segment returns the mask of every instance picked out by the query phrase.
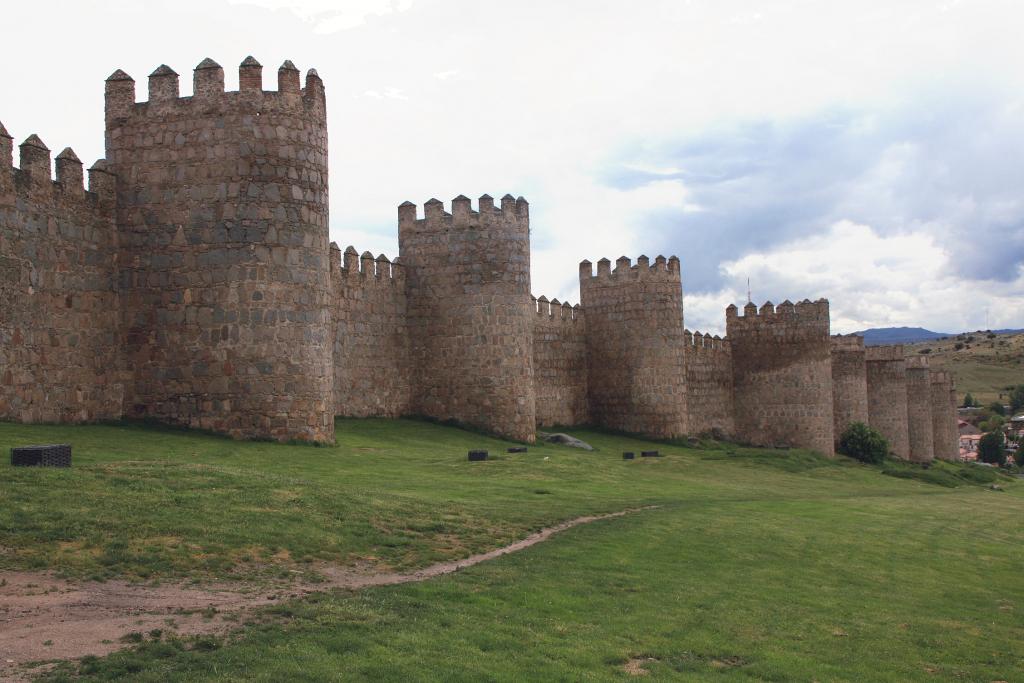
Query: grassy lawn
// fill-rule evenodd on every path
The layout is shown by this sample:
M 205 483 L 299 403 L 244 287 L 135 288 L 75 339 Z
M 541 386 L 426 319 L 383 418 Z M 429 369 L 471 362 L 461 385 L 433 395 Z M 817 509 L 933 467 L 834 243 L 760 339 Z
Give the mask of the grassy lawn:
M 622 667 L 632 659 L 656 680 L 1015 681 L 1024 669 L 1024 526 L 1024 486 L 1000 479 L 1001 492 L 964 482 L 957 488 L 880 474 L 880 470 L 797 451 L 761 451 L 722 446 L 701 449 L 659 445 L 582 430 L 572 432 L 599 448 L 591 454 L 558 446 L 532 447 L 526 455 L 505 455 L 502 441 L 415 421 L 339 421 L 336 449 L 235 442 L 216 437 L 129 426 L 54 427 L 0 424 L 0 449 L 18 443 L 71 441 L 76 465 L 69 471 L 0 468 L 0 568 L 52 567 L 78 577 L 245 579 L 302 568 L 312 560 L 365 561 L 406 569 L 503 545 L 547 524 L 584 514 L 657 503 L 659 508 L 572 529 L 528 550 L 430 581 L 354 592 L 334 591 L 270 608 L 228 640 L 154 642 L 54 674 L 141 681 L 252 680 L 610 680 L 631 678 Z M 623 462 L 620 451 L 658 448 L 666 457 Z M 485 446 L 500 459 L 483 463 L 466 463 L 466 449 Z

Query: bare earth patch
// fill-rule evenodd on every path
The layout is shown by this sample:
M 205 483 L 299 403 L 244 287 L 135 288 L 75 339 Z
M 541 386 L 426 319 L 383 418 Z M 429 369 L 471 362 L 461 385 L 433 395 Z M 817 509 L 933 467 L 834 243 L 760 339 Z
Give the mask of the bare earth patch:
M 645 676 L 650 674 L 650 671 L 644 666 L 658 660 L 652 657 L 638 657 L 629 659 L 623 666 L 624 671 L 629 675 L 634 676 Z
M 622 516 L 635 510 L 576 518 L 542 530 L 512 544 L 460 560 L 440 563 L 407 573 L 378 572 L 367 566 L 341 567 L 326 564 L 314 567 L 325 581 L 297 583 L 278 588 L 218 584 L 194 587 L 177 584 L 146 586 L 120 581 L 70 583 L 45 572 L 0 572 L 0 680 L 23 680 L 34 674 L 23 667 L 30 662 L 79 658 L 88 655 L 104 655 L 127 646 L 120 639 L 130 633 L 144 633 L 156 629 L 180 635 L 200 635 L 228 630 L 237 624 L 237 613 L 272 604 L 280 599 L 293 598 L 334 588 L 357 589 L 421 581 L 454 572 L 540 543 L 554 534 L 590 522 Z

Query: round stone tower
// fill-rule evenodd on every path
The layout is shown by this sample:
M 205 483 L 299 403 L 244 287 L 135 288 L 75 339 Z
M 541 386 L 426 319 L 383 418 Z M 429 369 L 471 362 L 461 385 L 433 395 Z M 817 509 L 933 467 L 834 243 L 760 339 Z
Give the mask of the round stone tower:
M 748 303 L 741 317 L 733 304 L 726 308 L 727 335 L 731 342 L 732 352 L 737 435 L 740 440 L 756 445 L 788 445 L 812 449 L 830 456 L 834 454 L 833 400 L 829 307 L 828 300 L 822 299 L 816 302 L 806 301 L 794 304 L 786 300 L 776 308 L 770 301 L 759 309 L 752 303 Z
M 125 415 L 214 430 L 237 437 L 317 441 L 334 440 L 328 306 L 329 274 L 326 123 L 324 85 L 312 69 L 301 88 L 299 71 L 288 61 L 278 71 L 278 91 L 262 90 L 262 67 L 250 56 L 239 67 L 240 91 L 225 93 L 223 68 L 208 58 L 195 68 L 193 96 L 180 98 L 177 73 L 163 65 L 149 76 L 149 101 L 135 103 L 135 82 L 119 69 L 106 82 L 106 154 L 117 184 L 122 314 L 128 365 L 134 373 L 125 396 Z
M 929 462 L 935 457 L 933 416 L 931 397 L 931 379 L 928 358 L 921 356 L 906 358 L 906 381 L 909 459 L 916 462 Z
M 434 198 L 424 205 L 425 218 L 417 219 L 417 207 L 408 201 L 399 207 L 400 261 L 405 270 L 410 342 L 414 380 L 412 408 L 415 413 L 441 420 L 450 420 L 482 428 L 502 436 L 526 442 L 535 441 L 536 423 L 532 330 L 536 309 L 531 310 L 529 232 L 529 213 L 527 200 L 506 195 L 498 208 L 487 194 L 479 199 L 478 211 L 472 211 L 470 199 L 460 195 L 452 201 L 450 213 Z
M 847 427 L 856 422 L 867 425 L 869 421 L 864 338 L 851 333 L 850 335 L 835 335 L 831 337 L 831 355 L 833 390 L 834 435 L 837 442 Z
M 866 354 L 869 418 L 869 425 L 883 435 L 888 442 L 892 453 L 903 459 L 908 459 L 910 455 L 907 392 L 907 382 L 906 363 L 902 345 L 867 347 Z

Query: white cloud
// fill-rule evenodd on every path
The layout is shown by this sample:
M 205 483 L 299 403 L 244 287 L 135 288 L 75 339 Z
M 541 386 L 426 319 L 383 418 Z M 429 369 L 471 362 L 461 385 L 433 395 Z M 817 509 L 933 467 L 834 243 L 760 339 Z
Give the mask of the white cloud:
M 953 332 L 972 329 L 1019 326 L 1024 319 L 1024 268 L 1019 269 L 1016 279 L 997 289 L 965 286 L 951 266 L 958 255 L 943 248 L 925 231 L 883 236 L 868 226 L 841 220 L 816 237 L 794 241 L 720 265 L 725 281 L 732 284 L 719 291 L 686 298 L 687 325 L 723 332 L 725 307 L 731 302 L 741 306 L 746 300 L 744 289 L 747 277 L 751 279 L 754 302 L 829 298 L 833 333 L 847 333 L 871 327 L 923 326 L 936 331 Z
M 412 8 L 415 0 L 229 0 L 232 4 L 256 6 L 269 9 L 285 9 L 294 13 L 302 20 L 313 24 L 315 32 L 319 34 L 330 34 L 355 28 L 364 25 L 369 17 L 381 17 L 396 13 L 404 12 Z

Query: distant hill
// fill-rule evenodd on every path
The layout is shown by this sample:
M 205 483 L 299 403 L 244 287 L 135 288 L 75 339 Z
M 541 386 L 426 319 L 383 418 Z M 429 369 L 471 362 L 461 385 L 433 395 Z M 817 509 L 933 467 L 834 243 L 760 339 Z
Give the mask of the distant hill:
M 955 337 L 957 333 L 934 332 L 920 327 L 891 327 L 887 328 L 876 328 L 860 331 L 853 333 L 864 337 L 866 346 L 893 344 L 907 344 L 940 339 L 946 337 Z M 1024 332 L 1024 329 L 1001 329 L 991 331 L 997 334 L 1014 334 Z
M 919 327 L 891 327 L 887 328 L 876 328 L 855 332 L 855 334 L 864 337 L 866 346 L 893 344 L 905 344 L 938 339 L 943 337 L 954 336 L 947 333 L 938 333 Z
M 927 356 L 932 367 L 949 371 L 954 376 L 959 401 L 963 400 L 964 394 L 970 392 L 979 403 L 986 405 L 995 400 L 1005 402 L 1010 385 L 1024 384 L 1024 334 L 1006 333 L 1000 330 L 990 339 L 987 332 L 970 332 L 951 336 L 941 341 L 933 339 L 903 346 L 906 356 Z

